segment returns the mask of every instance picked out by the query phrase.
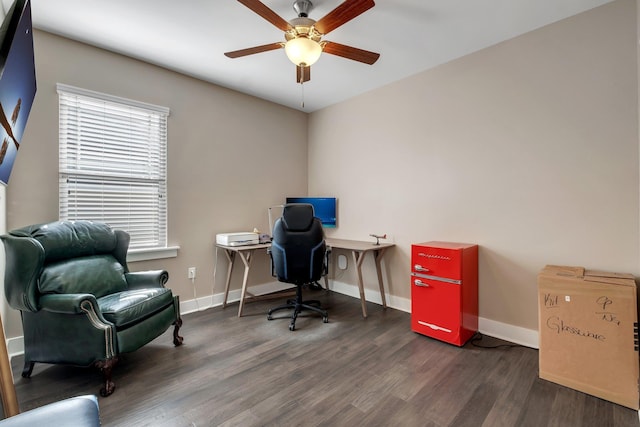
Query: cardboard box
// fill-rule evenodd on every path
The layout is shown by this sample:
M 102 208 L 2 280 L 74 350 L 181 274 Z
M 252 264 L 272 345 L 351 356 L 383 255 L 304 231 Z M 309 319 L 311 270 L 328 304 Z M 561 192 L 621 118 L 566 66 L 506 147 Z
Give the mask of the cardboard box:
M 611 273 L 587 270 L 581 267 L 550 266 L 544 268 L 538 275 L 539 341 L 539 377 L 633 409 L 639 409 L 640 400 L 639 387 L 640 365 L 638 349 L 638 333 L 637 288 L 634 277 L 629 274 Z

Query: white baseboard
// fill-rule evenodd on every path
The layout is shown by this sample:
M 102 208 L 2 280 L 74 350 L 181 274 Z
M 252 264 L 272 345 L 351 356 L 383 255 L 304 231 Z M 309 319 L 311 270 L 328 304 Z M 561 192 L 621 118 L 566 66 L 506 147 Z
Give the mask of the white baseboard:
M 24 344 L 23 335 L 18 337 L 10 338 L 6 340 L 7 350 L 10 359 L 15 356 L 24 354 Z
M 483 334 L 532 348 L 538 349 L 538 331 L 511 325 L 485 318 L 479 317 L 479 331 Z M 212 295 L 179 302 L 182 315 L 223 305 L 224 293 L 219 293 Z M 262 295 L 287 289 L 292 286 L 279 282 L 272 282 L 253 286 L 250 291 L 255 295 Z M 330 281 L 329 287 L 332 291 L 359 299 L 359 291 L 357 286 L 337 281 Z M 410 299 L 397 297 L 392 295 L 386 295 L 387 307 L 410 313 L 412 308 Z M 24 353 L 23 336 L 7 339 L 8 351 L 10 358 Z M 382 301 L 380 291 L 365 289 L 366 301 L 381 305 Z M 229 292 L 228 302 L 235 302 L 240 300 L 240 290 L 233 290 Z
M 180 302 L 180 310 L 182 314 L 186 314 L 199 311 L 203 311 L 207 309 L 219 306 L 222 306 L 224 299 L 224 293 L 219 293 L 213 295 L 202 297 L 195 299 Z M 259 296 L 292 288 L 292 285 L 287 284 L 275 281 L 273 282 L 251 286 L 250 290 L 252 294 Z M 241 289 L 229 291 L 227 303 L 236 302 L 240 300 Z
M 535 349 L 539 349 L 539 335 L 537 330 L 533 330 L 521 327 L 515 326 L 485 318 L 479 317 L 479 331 L 484 334 Z

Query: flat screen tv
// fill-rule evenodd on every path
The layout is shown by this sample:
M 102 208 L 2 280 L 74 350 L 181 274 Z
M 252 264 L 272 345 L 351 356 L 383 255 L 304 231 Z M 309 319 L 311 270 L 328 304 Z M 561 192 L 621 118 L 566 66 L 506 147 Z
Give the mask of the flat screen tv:
M 310 203 L 314 208 L 314 214 L 321 220 L 323 227 L 330 228 L 337 228 L 337 201 L 335 197 L 286 197 L 286 203 Z
M 30 0 L 16 0 L 8 11 L 0 28 L 0 177 L 0 181 L 6 185 L 12 170 L 36 93 L 36 81 Z

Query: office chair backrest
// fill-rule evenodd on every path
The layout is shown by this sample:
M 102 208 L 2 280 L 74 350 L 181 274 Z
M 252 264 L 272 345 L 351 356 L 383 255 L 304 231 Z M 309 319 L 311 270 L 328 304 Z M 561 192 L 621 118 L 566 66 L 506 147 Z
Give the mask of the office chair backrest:
M 323 265 L 326 248 L 321 221 L 314 216 L 313 206 L 309 204 L 292 203 L 284 206 L 282 217 L 277 220 L 274 225 L 271 253 L 275 275 L 280 281 L 297 284 L 311 283 L 320 279 L 323 271 Z

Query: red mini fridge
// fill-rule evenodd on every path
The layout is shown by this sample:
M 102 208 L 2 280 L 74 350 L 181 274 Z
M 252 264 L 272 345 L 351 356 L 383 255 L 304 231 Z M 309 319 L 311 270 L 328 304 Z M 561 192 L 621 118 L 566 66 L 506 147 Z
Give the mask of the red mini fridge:
M 412 245 L 411 262 L 411 325 L 413 331 L 461 347 L 474 335 L 478 328 L 478 246 L 474 244 L 433 241 Z

